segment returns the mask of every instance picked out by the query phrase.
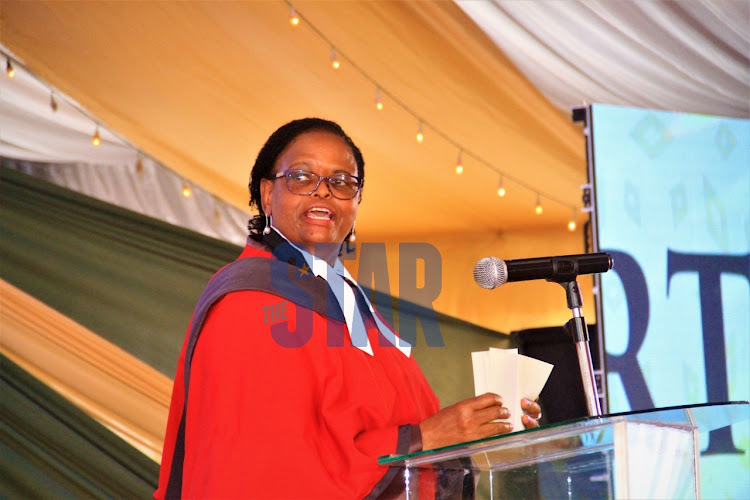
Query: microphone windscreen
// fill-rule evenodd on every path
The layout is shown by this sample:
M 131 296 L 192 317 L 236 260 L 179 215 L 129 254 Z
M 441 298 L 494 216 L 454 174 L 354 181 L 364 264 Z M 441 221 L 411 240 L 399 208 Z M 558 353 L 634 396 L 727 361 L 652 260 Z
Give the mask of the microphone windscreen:
M 495 257 L 486 257 L 477 262 L 474 268 L 473 274 L 475 282 L 481 287 L 488 289 L 493 289 L 498 287 L 507 282 L 507 266 L 504 261 Z

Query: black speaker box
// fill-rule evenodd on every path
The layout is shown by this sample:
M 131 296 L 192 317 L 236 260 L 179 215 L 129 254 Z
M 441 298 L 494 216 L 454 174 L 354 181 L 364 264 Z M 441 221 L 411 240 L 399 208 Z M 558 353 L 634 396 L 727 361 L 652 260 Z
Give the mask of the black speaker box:
M 579 363 L 574 340 L 566 334 L 561 326 L 523 330 L 511 333 L 511 338 L 519 350 L 520 354 L 553 364 L 554 367 L 546 384 L 539 397 L 539 403 L 542 408 L 542 424 L 554 423 L 587 416 L 588 412 L 583 387 Z M 589 342 L 594 372 L 601 370 L 598 353 L 599 346 L 596 325 L 588 325 Z

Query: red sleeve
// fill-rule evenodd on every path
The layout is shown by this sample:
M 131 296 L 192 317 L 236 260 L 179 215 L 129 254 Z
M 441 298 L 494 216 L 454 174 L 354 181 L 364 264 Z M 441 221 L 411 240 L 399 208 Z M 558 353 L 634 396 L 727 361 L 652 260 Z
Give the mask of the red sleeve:
M 228 295 L 213 307 L 205 322 L 193 356 L 186 426 L 183 496 L 190 498 L 225 497 L 280 498 L 364 498 L 389 470 L 377 465 L 377 456 L 395 452 L 399 441 L 399 425 L 393 423 L 389 412 L 398 395 L 387 387 L 377 387 L 379 375 L 366 354 L 351 347 L 329 347 L 326 319 L 276 296 L 259 292 L 237 292 Z M 312 338 L 302 347 L 282 347 L 271 335 L 270 325 L 286 323 L 291 331 L 297 327 L 297 314 L 312 314 Z

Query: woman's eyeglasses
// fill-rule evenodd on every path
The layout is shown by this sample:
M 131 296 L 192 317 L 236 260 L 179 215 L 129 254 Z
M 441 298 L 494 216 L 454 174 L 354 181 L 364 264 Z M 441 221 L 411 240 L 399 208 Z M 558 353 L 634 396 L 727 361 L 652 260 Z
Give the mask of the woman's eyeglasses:
M 277 174 L 272 178 L 277 179 L 282 177 L 286 177 L 286 184 L 290 192 L 296 195 L 310 195 L 316 191 L 324 179 L 330 192 L 336 199 L 347 200 L 354 198 L 362 187 L 362 179 L 348 174 L 337 174 L 326 177 L 322 177 L 314 173 L 303 170 L 287 170 Z

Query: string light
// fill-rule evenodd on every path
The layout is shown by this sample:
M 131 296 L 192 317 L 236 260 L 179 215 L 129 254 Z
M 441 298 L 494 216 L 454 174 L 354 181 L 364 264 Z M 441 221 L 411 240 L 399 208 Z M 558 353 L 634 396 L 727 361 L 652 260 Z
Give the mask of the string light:
M 380 111 L 381 110 L 383 109 L 383 105 L 382 101 L 381 92 L 380 87 L 376 88 L 375 99 L 375 103 L 376 109 Z
M 91 140 L 92 144 L 97 147 L 101 145 L 101 139 L 99 131 L 99 126 L 97 123 L 96 128 Z
M 70 101 L 64 93 L 60 93 L 37 75 L 31 71 L 21 63 L 16 60 L 16 65 L 23 69 L 25 73 L 44 85 L 50 92 L 49 102 L 50 108 L 54 111 L 58 110 L 60 100 L 66 105 L 66 111 L 69 109 L 76 111 L 95 124 L 95 130 L 91 138 L 91 142 L 93 146 L 100 146 L 102 143 L 101 130 L 101 124 L 86 110 L 73 101 Z M 114 138 L 115 143 L 121 142 L 132 149 L 137 154 L 137 158 L 134 167 L 136 175 L 142 175 L 145 169 L 144 160 L 147 155 L 135 147 L 115 132 L 111 131 L 105 128 L 108 133 L 108 140 L 112 141 Z M 15 69 L 12 64 L 8 55 L 0 49 L 0 54 L 6 57 L 6 68 L 10 74 L 7 76 L 12 78 L 15 74 Z M 193 193 L 192 189 L 186 181 L 182 182 L 182 195 L 186 198 L 192 197 Z M 170 170 L 152 158 L 149 165 L 154 165 L 158 168 Z M 218 222 L 222 219 L 222 215 L 218 208 L 215 208 L 214 214 Z M 223 203 L 220 199 L 213 197 L 215 203 Z
M 333 69 L 339 69 L 340 67 L 340 62 L 337 57 L 335 49 L 331 46 L 330 53 L 330 57 L 331 65 Z
M 144 168 L 143 163 L 143 159 L 141 153 L 139 152 L 137 156 L 137 160 L 135 166 L 135 170 L 137 174 L 141 174 L 142 173 Z
M 290 8 L 289 20 L 290 24 L 294 27 L 298 26 L 300 22 L 300 19 L 293 5 Z
M 577 213 L 575 209 L 575 207 L 572 212 L 572 216 L 567 226 L 569 231 L 574 232 L 577 226 L 577 221 L 576 223 L 577 217 Z
M 506 190 L 504 186 L 504 180 L 502 175 L 501 173 L 500 179 L 498 184 L 497 193 L 499 197 L 504 197 L 506 194 Z
M 347 58 L 354 68 L 365 78 L 376 86 L 375 101 L 376 109 L 383 110 L 382 96 L 383 92 L 381 85 L 366 73 L 354 62 Z M 497 190 L 498 197 L 503 197 L 507 194 L 504 185 L 504 173 L 500 171 L 493 165 L 470 151 L 465 151 L 473 158 L 486 167 L 500 174 L 500 180 Z M 333 44 L 322 32 L 306 20 L 305 24 L 310 26 L 312 30 L 330 46 L 330 61 L 333 69 L 339 69 L 341 64 Z M 464 169 L 462 161 L 462 154 L 464 150 L 461 146 L 444 133 L 432 125 L 428 124 L 433 131 L 450 143 L 458 147 L 460 151 L 455 170 L 457 174 L 461 174 Z M 517 179 L 511 178 L 515 183 L 528 190 L 536 192 L 537 201 L 534 212 L 539 215 L 543 213 L 543 208 L 540 201 L 541 194 L 532 187 Z M 289 15 L 289 21 L 292 26 L 298 26 L 301 22 L 302 18 L 291 3 L 287 1 L 290 8 Z M 10 56 L 3 52 L 6 57 L 6 73 L 8 78 L 15 78 L 16 70 Z M 394 102 L 412 116 L 417 117 L 416 113 L 405 104 L 390 93 L 386 92 L 390 100 Z M 100 126 L 96 122 L 96 128 L 91 140 L 94 146 L 101 146 Z M 420 118 L 416 141 L 421 144 L 424 140 L 424 123 Z M 49 104 L 53 112 L 58 111 L 58 103 L 55 94 L 51 90 Z M 573 232 L 577 226 L 575 208 L 571 207 L 574 213 L 568 224 L 568 229 Z M 183 187 L 183 195 L 187 197 L 191 196 L 192 191 L 186 183 Z M 91 119 L 95 121 L 87 112 L 74 105 L 72 106 Z M 559 204 L 569 206 L 562 202 L 545 194 L 545 197 Z M 139 172 L 142 166 L 139 158 L 136 168 Z
M 341 64 L 333 44 L 326 36 L 306 20 L 306 24 L 310 26 L 316 34 L 330 45 L 330 59 L 331 67 L 335 70 L 340 68 Z M 360 74 L 371 82 L 376 85 L 375 104 L 377 110 L 383 110 L 382 87 L 354 63 L 347 59 Z M 507 194 L 504 185 L 504 174 L 491 164 L 469 151 L 467 153 L 488 168 L 500 174 L 500 180 L 497 190 L 498 197 L 503 197 Z M 459 147 L 459 153 L 455 168 L 456 175 L 463 173 L 464 168 L 462 160 L 463 148 L 444 133 L 433 126 L 429 125 L 436 133 L 452 144 Z M 295 27 L 301 23 L 301 17 L 291 3 L 287 2 L 290 6 L 289 17 L 290 24 Z M 416 113 L 390 93 L 386 93 L 390 99 L 410 114 L 416 117 Z M 16 72 L 11 59 L 6 54 L 6 73 L 9 78 L 13 78 Z M 90 142 L 95 146 L 101 146 L 100 127 L 98 123 Z M 416 138 L 417 142 L 421 144 L 424 140 L 424 123 L 420 118 Z M 536 191 L 537 202 L 535 208 L 535 214 L 540 215 L 544 212 L 540 201 L 541 193 Z M 577 226 L 575 210 L 573 206 L 573 216 L 568 223 L 568 229 L 573 232 Z M 51 91 L 49 105 L 55 113 L 58 109 L 57 99 Z M 188 197 L 192 196 L 192 191 L 187 184 L 183 184 L 183 196 Z M 534 190 L 531 186 L 527 185 L 519 180 L 513 179 L 516 183 L 529 190 Z M 135 169 L 139 172 L 143 169 L 140 156 Z M 560 204 L 566 204 L 553 198 L 549 198 Z M 84 110 L 80 112 L 89 115 Z
M 461 150 L 465 149 L 445 133 L 429 123 L 425 123 L 418 117 L 417 113 L 391 93 L 384 89 L 381 84 L 372 77 L 354 61 L 342 54 L 348 63 L 364 78 L 374 85 L 376 89 L 374 102 L 377 110 L 383 110 L 382 94 L 387 95 L 389 99 L 415 118 L 419 119 L 419 128 L 415 138 L 420 145 L 424 140 L 424 126 L 429 126 L 433 132 Z M 302 21 L 321 39 L 330 47 L 330 59 L 333 69 L 339 69 L 340 63 L 333 42 L 324 33 L 308 20 L 297 13 L 290 0 L 284 0 L 290 6 L 290 22 L 295 17 Z M 506 175 L 517 185 L 537 194 L 538 199 L 541 193 L 532 186 L 520 180 L 509 176 L 487 161 L 470 151 L 466 150 L 467 154 L 489 169 L 501 175 L 497 191 L 498 197 L 505 197 L 506 190 L 502 183 Z M 565 203 L 551 196 L 544 194 L 546 198 L 558 204 L 573 208 Z M 463 173 L 464 168 L 462 162 L 458 160 L 455 170 L 457 174 Z M 543 210 L 539 202 L 535 208 L 536 213 L 541 214 Z

